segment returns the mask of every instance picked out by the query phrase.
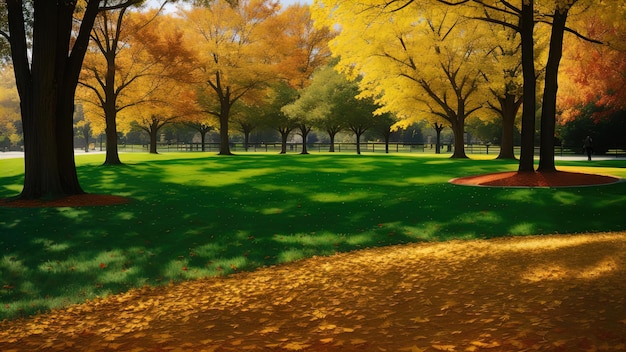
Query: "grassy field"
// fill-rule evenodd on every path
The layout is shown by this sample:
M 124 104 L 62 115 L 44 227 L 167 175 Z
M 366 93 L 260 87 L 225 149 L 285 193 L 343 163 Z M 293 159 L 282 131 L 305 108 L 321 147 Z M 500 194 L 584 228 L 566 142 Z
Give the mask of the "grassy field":
M 206 153 L 169 153 L 160 155 L 122 154 L 125 167 L 100 167 L 104 155 L 85 155 L 77 158 L 79 176 L 86 192 L 121 195 L 132 199 L 130 204 L 102 207 L 58 208 L 0 208 L 0 319 L 19 317 L 146 285 L 156 285 L 202 277 L 220 275 L 298 260 L 306 257 L 409 242 L 500 237 L 504 236 L 626 230 L 626 183 L 592 187 L 547 189 L 489 188 L 458 186 L 446 182 L 452 178 L 485 173 L 516 170 L 516 162 L 496 160 L 456 160 L 433 155 L 361 155 L 342 154 L 290 155 L 259 154 L 224 157 Z M 21 190 L 23 161 L 19 159 L 0 160 L 0 198 L 14 196 Z M 589 163 L 581 161 L 558 162 L 559 169 L 626 177 L 623 159 Z

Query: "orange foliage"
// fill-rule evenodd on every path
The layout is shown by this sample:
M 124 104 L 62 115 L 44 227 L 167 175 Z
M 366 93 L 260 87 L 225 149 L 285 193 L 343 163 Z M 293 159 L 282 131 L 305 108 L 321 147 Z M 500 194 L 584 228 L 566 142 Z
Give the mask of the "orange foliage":
M 563 111 L 562 116 L 562 122 L 566 122 L 577 115 L 579 106 L 594 104 L 602 110 L 594 115 L 594 119 L 599 119 L 616 111 L 626 109 L 626 52 L 623 48 L 619 48 L 613 43 L 623 43 L 626 39 L 626 28 L 622 22 L 608 23 L 598 18 L 593 18 L 586 23 L 587 34 L 593 38 L 600 38 L 605 44 L 597 44 L 570 37 L 566 45 L 566 54 L 561 73 L 563 90 L 561 90 L 560 105 Z

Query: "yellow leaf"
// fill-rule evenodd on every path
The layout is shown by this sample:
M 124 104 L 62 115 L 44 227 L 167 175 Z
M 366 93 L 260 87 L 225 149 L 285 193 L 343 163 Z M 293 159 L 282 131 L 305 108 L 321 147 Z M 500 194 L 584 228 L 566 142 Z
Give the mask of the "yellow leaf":
M 427 350 L 423 349 L 422 349 L 414 345 L 413 346 L 405 348 L 401 348 L 400 351 L 413 352 L 424 352 Z
M 363 339 L 358 338 L 356 339 L 351 339 L 350 341 L 352 345 L 357 345 L 366 343 L 367 341 Z
M 432 345 L 432 346 L 435 350 L 447 352 L 454 352 L 456 348 L 456 346 L 454 345 Z
M 319 329 L 322 330 L 331 330 L 336 328 L 336 325 L 332 324 L 324 324 L 320 325 Z
M 291 342 L 284 346 L 283 346 L 285 349 L 295 351 L 299 351 L 311 346 L 306 344 L 297 342 Z
M 471 344 L 472 345 L 482 348 L 492 348 L 499 347 L 500 345 L 499 343 L 495 341 L 488 343 L 487 343 L 480 341 L 472 341 Z
M 320 339 L 320 342 L 325 344 L 333 342 L 334 339 L 331 337 L 332 338 L 328 338 Z
M 259 332 L 262 334 L 264 334 L 277 332 L 279 331 L 279 327 L 273 326 L 269 326 L 267 327 L 266 327 Z
M 116 350 L 124 344 L 118 343 L 109 343 L 107 346 L 107 348 L 109 348 L 113 350 Z
M 415 323 L 422 323 L 429 322 L 430 320 L 429 318 L 416 317 L 411 319 L 411 321 Z

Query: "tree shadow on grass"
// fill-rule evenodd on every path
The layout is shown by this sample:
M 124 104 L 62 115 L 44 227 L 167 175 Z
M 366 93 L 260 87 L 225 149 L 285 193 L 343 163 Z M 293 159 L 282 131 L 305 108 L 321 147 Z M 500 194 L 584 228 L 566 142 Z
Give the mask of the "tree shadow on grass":
M 447 159 L 379 156 L 357 157 L 344 155 L 299 157 L 291 156 L 255 155 L 232 158 L 216 157 L 139 162 L 120 168 L 81 166 L 78 170 L 85 189 L 92 193 L 118 195 L 133 198 L 132 203 L 105 207 L 20 209 L 1 208 L 0 233 L 0 318 L 11 318 L 145 285 L 160 285 L 175 281 L 228 274 L 297 260 L 313 256 L 410 242 L 484 238 L 513 235 L 622 230 L 626 227 L 623 219 L 625 183 L 600 188 L 532 189 L 500 189 L 459 187 L 446 183 L 450 178 L 470 174 L 501 171 L 516 165 L 501 161 L 451 161 Z M 20 181 L 20 176 L 1 178 L 6 186 Z

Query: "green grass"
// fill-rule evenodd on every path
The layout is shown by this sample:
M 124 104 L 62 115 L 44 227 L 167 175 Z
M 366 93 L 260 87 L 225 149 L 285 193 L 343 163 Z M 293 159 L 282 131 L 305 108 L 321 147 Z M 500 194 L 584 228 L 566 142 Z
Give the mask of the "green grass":
M 101 207 L 60 208 L 0 208 L 0 319 L 20 317 L 145 285 L 160 285 L 188 279 L 227 274 L 342 251 L 420 241 L 489 238 L 501 236 L 626 230 L 626 183 L 594 187 L 545 189 L 485 188 L 452 185 L 446 181 L 455 177 L 517 169 L 516 162 L 495 160 L 455 160 L 432 155 L 350 155 L 346 154 L 286 155 L 255 154 L 224 157 L 203 153 L 174 153 L 161 155 L 122 154 L 127 165 L 119 167 L 101 167 L 103 155 L 79 156 L 77 160 L 80 181 L 87 192 L 127 196 L 134 200 L 129 204 Z M 0 198 L 16 196 L 23 182 L 22 159 L 0 160 Z M 626 178 L 623 160 L 585 162 L 560 162 L 559 166 L 586 167 L 585 172 L 597 171 Z

